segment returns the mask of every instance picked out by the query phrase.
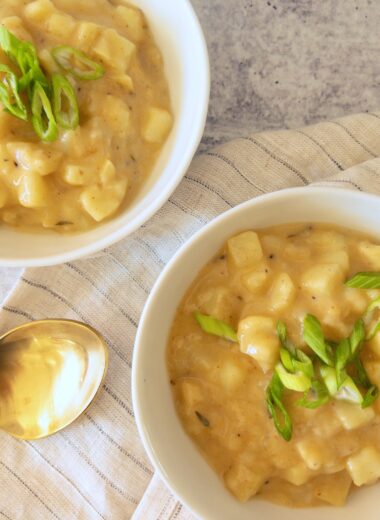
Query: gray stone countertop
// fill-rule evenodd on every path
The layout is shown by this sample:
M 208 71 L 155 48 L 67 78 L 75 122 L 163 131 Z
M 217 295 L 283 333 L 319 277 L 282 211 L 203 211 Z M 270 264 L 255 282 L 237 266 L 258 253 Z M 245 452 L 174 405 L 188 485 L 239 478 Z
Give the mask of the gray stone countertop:
M 209 115 L 201 150 L 237 136 L 260 130 L 294 127 L 355 112 L 379 110 L 380 106 L 380 41 L 378 30 L 380 23 L 380 0 L 191 0 L 203 26 L 210 54 L 212 81 Z M 2 268 L 0 272 L 0 302 L 9 291 L 21 270 Z

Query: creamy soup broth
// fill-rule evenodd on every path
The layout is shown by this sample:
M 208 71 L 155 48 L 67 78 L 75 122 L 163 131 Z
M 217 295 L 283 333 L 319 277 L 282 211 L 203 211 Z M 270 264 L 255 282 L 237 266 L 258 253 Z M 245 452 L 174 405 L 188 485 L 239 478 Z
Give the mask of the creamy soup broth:
M 300 395 L 290 392 L 285 395 L 285 402 L 293 421 L 293 436 L 290 443 L 281 438 L 275 428 L 265 403 L 265 391 L 279 356 L 279 342 L 276 332 L 276 322 L 280 319 L 286 323 L 290 337 L 297 345 L 305 345 L 302 338 L 302 320 L 306 313 L 311 313 L 319 319 L 327 338 L 338 340 L 349 334 L 356 319 L 363 314 L 370 301 L 379 296 L 380 291 L 348 288 L 342 282 L 358 271 L 380 271 L 380 246 L 361 233 L 319 224 L 296 224 L 245 232 L 231 238 L 199 274 L 184 298 L 175 317 L 168 348 L 168 365 L 175 404 L 183 426 L 232 494 L 240 501 L 246 501 L 254 495 L 289 506 L 342 505 L 355 485 L 371 484 L 380 476 L 380 407 L 378 401 L 364 410 L 359 405 L 333 400 L 314 410 L 295 406 L 295 399 Z M 228 323 L 237 331 L 240 345 L 203 332 L 193 317 L 196 310 Z M 373 382 L 380 385 L 380 339 L 379 334 L 364 346 L 362 359 Z M 248 344 L 255 344 L 257 349 L 251 356 L 244 353 Z
M 163 61 L 141 10 L 124 2 L 100 0 L 2 0 L 0 4 L 0 23 L 20 39 L 30 41 L 36 46 L 42 67 L 47 74 L 57 72 L 57 66 L 49 51 L 57 45 L 69 45 L 86 53 L 92 59 L 104 66 L 105 73 L 102 78 L 92 81 L 75 81 L 75 90 L 79 101 L 80 126 L 73 130 L 61 130 L 57 141 L 43 144 L 35 134 L 30 123 L 19 120 L 0 109 L 0 222 L 15 226 L 41 227 L 64 231 L 87 230 L 127 206 L 151 171 L 172 124 L 168 86 L 164 75 Z M 6 56 L 1 53 L 0 62 L 8 63 Z

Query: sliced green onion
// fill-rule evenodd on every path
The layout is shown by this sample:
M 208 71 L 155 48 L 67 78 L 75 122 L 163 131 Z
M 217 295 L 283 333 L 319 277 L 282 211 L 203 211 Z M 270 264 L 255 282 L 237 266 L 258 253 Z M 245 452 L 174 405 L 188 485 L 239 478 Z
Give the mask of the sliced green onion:
M 328 391 L 330 395 L 330 396 L 334 396 L 337 392 L 338 390 L 338 386 L 336 372 L 334 368 L 329 366 L 324 365 L 320 367 L 320 371 L 323 382 Z
M 304 320 L 304 330 L 303 335 L 304 339 L 307 344 L 323 362 L 330 366 L 333 364 L 332 359 L 331 350 L 329 346 L 325 341 L 320 322 L 315 316 L 308 314 Z
M 364 316 L 364 321 L 369 328 L 365 339 L 368 341 L 374 338 L 377 333 L 380 329 L 380 321 L 377 322 L 371 325 L 372 320 L 373 322 L 374 311 L 380 308 L 380 297 L 372 301 L 368 307 Z
M 290 372 L 302 372 L 311 378 L 313 377 L 314 373 L 312 361 L 302 350 L 296 348 L 294 344 L 290 341 L 288 337 L 286 324 L 280 320 L 277 323 L 277 333 L 282 347 L 280 350 L 280 358 L 285 368 Z
M 371 384 L 370 380 L 366 371 L 359 357 L 355 358 L 354 363 L 357 373 L 357 381 L 358 381 L 360 385 L 367 389 L 370 388 Z
M 279 338 L 280 342 L 284 349 L 287 349 L 290 353 L 294 355 L 295 353 L 296 348 L 294 344 L 289 340 L 287 332 L 287 327 L 286 325 L 283 321 L 279 320 L 277 322 L 277 334 Z
M 368 316 L 368 314 L 380 307 L 380 297 L 377 298 L 371 302 L 366 311 L 365 316 Z
M 277 374 L 285 388 L 295 391 L 300 392 L 304 392 L 308 390 L 311 386 L 311 379 L 302 372 L 298 372 L 294 374 L 288 372 L 281 363 L 278 363 L 275 368 Z
M 32 43 L 20 40 L 10 32 L 3 26 L 0 26 L 0 45 L 2 49 L 11 60 L 18 65 L 23 75 L 19 81 L 19 88 L 21 92 L 30 85 L 32 81 L 37 81 L 47 87 L 48 81 L 41 69 L 36 49 Z
M 292 434 L 292 421 L 282 401 L 284 387 L 277 373 L 275 372 L 269 385 L 266 392 L 266 401 L 269 413 L 273 420 L 277 430 L 286 441 L 290 441 Z
M 353 330 L 349 338 L 350 345 L 351 351 L 351 357 L 353 357 L 360 352 L 362 346 L 365 340 L 365 327 L 363 319 L 359 319 L 355 322 Z
M 65 71 L 72 74 L 75 78 L 83 80 L 95 80 L 101 78 L 105 72 L 104 68 L 98 63 L 90 59 L 86 54 L 79 50 L 70 46 L 65 45 L 59 46 L 52 49 L 51 54 L 59 66 Z
M 378 398 L 379 394 L 379 390 L 377 386 L 376 385 L 372 385 L 367 391 L 363 399 L 362 404 L 361 403 L 362 408 L 366 408 L 373 404 L 374 401 Z
M 54 74 L 52 78 L 53 98 L 53 108 L 55 117 L 57 122 L 62 128 L 69 129 L 73 129 L 77 127 L 79 123 L 79 108 L 75 92 L 70 82 L 63 76 L 59 74 Z
M 367 341 L 369 341 L 373 339 L 380 330 L 380 321 L 379 321 L 373 325 L 370 329 L 366 338 Z
M 194 316 L 196 320 L 204 332 L 221 337 L 227 340 L 234 342 L 238 342 L 237 335 L 235 331 L 231 326 L 226 323 L 211 316 L 205 315 L 199 312 L 195 312 Z
M 346 338 L 339 343 L 336 349 L 335 356 L 336 361 L 335 362 L 335 366 L 338 389 L 343 382 L 346 376 L 345 372 L 344 370 L 351 357 L 351 347 L 350 342 L 348 338 Z
M 380 272 L 360 272 L 345 282 L 346 287 L 368 289 L 376 289 L 380 288 Z
M 330 396 L 328 391 L 326 387 L 322 381 L 317 380 L 313 380 L 311 384 L 311 388 L 309 392 L 305 392 L 304 397 L 296 402 L 297 405 L 306 408 L 315 409 L 325 404 L 330 400 Z
M 295 370 L 293 359 L 293 357 L 289 351 L 284 348 L 280 348 L 280 358 L 283 365 L 289 372 L 294 372 Z
M 333 399 L 348 401 L 352 403 L 361 404 L 363 400 L 362 394 L 351 377 L 347 376 L 343 383 L 341 385 L 337 393 L 333 397 L 335 398 Z
M 0 28 L 0 45 L 3 51 L 8 55 L 14 55 L 17 53 L 20 40 L 17 39 L 12 33 L 7 30 L 5 26 L 1 25 Z
M 40 83 L 35 83 L 33 87 L 32 98 L 32 123 L 35 131 L 40 138 L 45 141 L 54 141 L 58 136 L 58 129 L 56 121 L 54 117 L 50 101 L 44 89 Z
M 18 82 L 16 76 L 8 66 L 0 63 L 0 76 L 3 76 L 0 86 L 0 100 L 4 106 L 5 109 L 14 116 L 25 121 L 28 119 L 28 116 L 26 107 L 20 98 Z
M 310 379 L 314 377 L 314 371 L 313 362 L 311 358 L 301 350 L 300 349 L 296 349 L 296 358 L 293 363 L 294 367 L 296 371 L 300 371 L 310 378 Z
M 361 394 L 357 386 L 351 377 L 343 370 L 341 374 L 343 380 L 339 387 L 338 385 L 337 376 L 334 368 L 326 366 L 322 366 L 320 370 L 323 381 L 329 393 L 334 399 L 339 400 L 343 400 L 348 401 L 354 403 L 361 404 L 363 399 Z

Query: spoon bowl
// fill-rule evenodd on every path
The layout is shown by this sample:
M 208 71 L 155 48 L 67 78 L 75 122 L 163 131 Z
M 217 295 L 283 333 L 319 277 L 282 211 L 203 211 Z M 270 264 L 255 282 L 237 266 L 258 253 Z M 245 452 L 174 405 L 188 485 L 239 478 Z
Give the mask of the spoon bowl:
M 45 437 L 55 433 L 67 426 L 82 414 L 91 403 L 104 379 L 108 364 L 108 350 L 104 340 L 96 330 L 85 324 L 70 320 L 53 319 L 27 323 L 8 332 L 0 338 L 0 428 L 17 438 L 30 440 Z

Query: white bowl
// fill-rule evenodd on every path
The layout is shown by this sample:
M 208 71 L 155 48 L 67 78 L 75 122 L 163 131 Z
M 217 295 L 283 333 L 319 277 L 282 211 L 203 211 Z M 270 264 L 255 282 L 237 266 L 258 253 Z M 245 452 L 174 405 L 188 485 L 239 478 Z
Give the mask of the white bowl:
M 70 236 L 63 236 L 52 232 L 36 233 L 21 232 L 9 227 L 1 226 L 0 231 L 0 266 L 34 266 L 51 265 L 69 261 L 95 253 L 131 234 L 150 218 L 166 202 L 185 174 L 202 136 L 207 114 L 209 95 L 209 66 L 207 49 L 201 27 L 191 5 L 189 0 L 133 0 L 145 13 L 157 43 L 163 54 L 175 121 L 174 127 L 165 145 L 154 170 L 135 200 L 124 212 L 108 222 L 90 231 Z
M 132 378 L 133 405 L 139 431 L 146 450 L 152 462 L 168 486 L 186 506 L 202 519 L 213 520 L 260 520 L 269 518 L 274 520 L 356 520 L 361 517 L 370 520 L 379 520 L 378 503 L 379 485 L 362 489 L 349 498 L 347 505 L 342 508 L 324 507 L 313 509 L 292 510 L 255 499 L 243 504 L 236 501 L 224 487 L 221 481 L 207 464 L 183 429 L 175 411 L 166 363 L 166 351 L 169 334 L 175 312 L 185 292 L 200 270 L 214 255 L 228 237 L 245 229 L 255 229 L 292 222 L 326 222 L 369 233 L 380 240 L 380 198 L 373 195 L 340 189 L 314 188 L 310 187 L 285 190 L 262 196 L 242 204 L 218 217 L 196 234 L 179 251 L 165 268 L 149 297 L 142 316 L 137 334 L 133 361 Z

